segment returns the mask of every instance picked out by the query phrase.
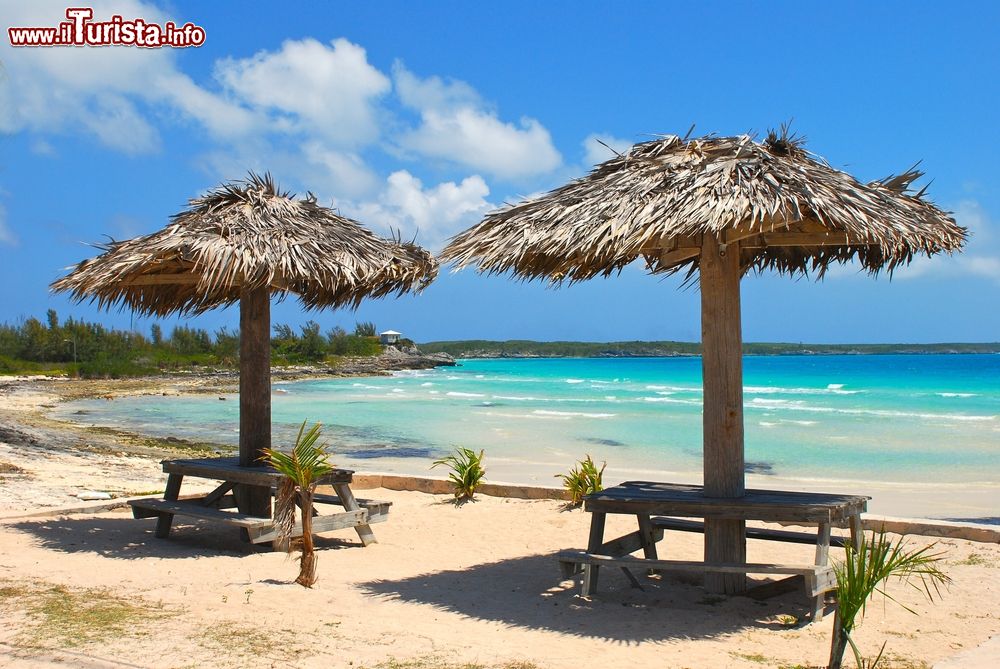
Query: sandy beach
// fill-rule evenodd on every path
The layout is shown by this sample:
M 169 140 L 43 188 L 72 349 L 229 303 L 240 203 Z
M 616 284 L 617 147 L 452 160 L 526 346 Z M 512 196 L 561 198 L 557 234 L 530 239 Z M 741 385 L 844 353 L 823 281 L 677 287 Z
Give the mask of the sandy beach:
M 7 623 L 0 632 L 0 666 L 166 667 L 239 666 L 574 668 L 581 664 L 688 667 L 826 666 L 833 617 L 803 626 L 808 604 L 799 592 L 764 600 L 716 598 L 678 577 L 647 578 L 638 591 L 620 574 L 605 572 L 601 593 L 591 601 L 580 597 L 576 581 L 561 581 L 553 553 L 584 545 L 590 517 L 580 510 L 567 511 L 559 501 L 485 497 L 457 509 L 447 496 L 376 489 L 363 495 L 394 502 L 388 522 L 373 527 L 380 542 L 363 549 L 352 531 L 333 532 L 320 539 L 319 584 L 310 591 L 291 583 L 298 567 L 288 557 L 241 543 L 230 527 L 177 520 L 170 540 L 154 539 L 152 520 L 134 520 L 126 510 L 65 514 L 52 511 L 84 504 L 75 496 L 85 490 L 107 491 L 118 497 L 159 492 L 165 483 L 158 462 L 162 458 L 211 453 L 211 446 L 171 442 L 52 421 L 45 409 L 72 396 L 126 393 L 219 392 L 226 382 L 174 380 L 92 383 L 36 380 L 5 383 L 0 393 L 0 613 Z M 954 583 L 932 604 L 911 588 L 896 586 L 890 592 L 918 615 L 876 598 L 856 636 L 865 654 L 873 657 L 885 641 L 889 667 L 926 667 L 973 648 L 1000 632 L 1000 545 L 943 538 L 937 542 Z M 750 559 L 811 562 L 811 547 L 750 541 Z M 674 534 L 661 545 L 672 558 L 700 558 L 701 536 Z M 617 517 L 609 522 L 609 533 L 626 528 Z M 910 537 L 913 546 L 931 543 L 933 538 Z

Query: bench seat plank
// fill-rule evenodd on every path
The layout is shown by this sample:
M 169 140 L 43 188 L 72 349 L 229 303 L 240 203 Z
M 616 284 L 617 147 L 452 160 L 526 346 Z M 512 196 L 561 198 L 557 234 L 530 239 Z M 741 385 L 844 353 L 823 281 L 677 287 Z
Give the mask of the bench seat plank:
M 656 569 L 668 571 L 693 572 L 697 573 L 712 572 L 748 574 L 785 574 L 800 575 L 805 578 L 807 589 L 812 597 L 834 589 L 836 585 L 833 569 L 827 566 L 807 565 L 782 565 L 763 563 L 733 564 L 729 563 L 710 563 L 695 561 L 648 559 L 629 556 L 616 557 L 591 553 L 584 551 L 565 550 L 558 553 L 558 560 L 563 563 L 580 564 L 595 566 L 629 566 L 641 569 Z
M 756 539 L 815 545 L 817 541 L 817 535 L 804 532 L 748 527 L 745 534 L 748 539 Z M 658 516 L 651 519 L 653 526 L 662 530 L 672 530 L 699 533 L 704 533 L 704 522 L 678 518 Z M 844 537 L 830 536 L 830 546 L 843 547 L 847 539 Z

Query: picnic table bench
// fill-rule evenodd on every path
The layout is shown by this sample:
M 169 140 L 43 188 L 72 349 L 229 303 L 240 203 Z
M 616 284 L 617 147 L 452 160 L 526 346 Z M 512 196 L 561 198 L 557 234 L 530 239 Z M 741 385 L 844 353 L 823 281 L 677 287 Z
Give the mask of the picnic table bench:
M 223 523 L 240 528 L 246 538 L 254 544 L 277 543 L 277 536 L 271 519 L 252 516 L 235 511 L 242 485 L 265 488 L 273 494 L 283 476 L 271 467 L 240 467 L 237 458 L 208 458 L 198 459 L 165 460 L 160 464 L 169 477 L 163 499 L 148 498 L 129 500 L 135 518 L 157 517 L 155 536 L 167 539 L 175 514 Z M 353 470 L 336 469 L 319 480 L 319 485 L 331 485 L 336 495 L 314 494 L 313 532 L 318 533 L 354 527 L 364 547 L 377 541 L 369 525 L 387 520 L 391 502 L 356 498 L 350 488 Z M 207 494 L 180 496 L 181 486 L 185 476 L 218 480 L 222 483 Z M 292 538 L 302 536 L 302 528 L 300 520 L 293 529 Z M 341 507 L 342 511 L 321 513 L 328 506 Z
M 852 541 L 856 541 L 861 531 L 860 514 L 865 511 L 869 497 L 862 496 L 749 489 L 741 499 L 705 497 L 702 486 L 632 481 L 586 496 L 584 509 L 592 514 L 588 549 L 560 551 L 558 558 L 564 578 L 583 573 L 582 595 L 596 594 L 600 566 L 617 566 L 635 586 L 640 585 L 630 568 L 700 573 L 779 574 L 787 577 L 767 589 L 773 594 L 801 584 L 813 603 L 813 621 L 822 620 L 825 593 L 836 588 L 836 580 L 828 561 L 830 545 L 844 546 L 845 538 L 831 536 L 832 526 L 850 528 Z M 729 563 L 659 559 L 656 544 L 663 539 L 665 531 L 704 532 L 704 522 L 687 520 L 692 517 L 749 520 L 817 526 L 816 533 L 759 528 L 746 528 L 746 538 L 816 545 L 815 558 L 813 564 Z M 608 513 L 634 515 L 639 523 L 636 531 L 608 541 L 604 539 L 605 521 Z M 642 558 L 630 554 L 643 550 Z

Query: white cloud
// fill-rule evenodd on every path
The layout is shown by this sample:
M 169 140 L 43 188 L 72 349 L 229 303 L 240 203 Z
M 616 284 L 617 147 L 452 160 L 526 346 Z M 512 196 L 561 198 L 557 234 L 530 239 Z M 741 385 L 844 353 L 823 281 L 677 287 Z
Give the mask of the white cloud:
M 475 91 L 466 83 L 458 81 L 446 82 L 436 77 L 421 80 L 398 63 L 393 70 L 400 101 L 420 112 L 422 122 L 417 128 L 403 134 L 400 140 L 401 147 L 429 157 L 444 159 L 504 178 L 515 179 L 539 175 L 552 171 L 561 164 L 562 158 L 553 145 L 549 131 L 535 119 L 523 117 L 517 125 L 501 121 L 493 111 L 485 108 Z
M 976 200 L 963 200 L 955 207 L 954 216 L 958 224 L 968 228 L 968 238 L 966 246 L 962 252 L 951 255 L 941 254 L 933 257 L 917 256 L 909 266 L 900 270 L 896 277 L 902 279 L 914 279 L 924 277 L 952 277 L 971 276 L 1000 282 L 1000 249 L 993 230 L 994 225 L 987 213 Z
M 16 237 L 7 225 L 7 221 L 6 208 L 0 203 L 0 245 L 16 246 L 19 243 Z
M 299 179 L 308 177 L 308 183 L 318 182 L 315 187 L 342 197 L 357 197 L 369 194 L 378 187 L 378 178 L 356 154 L 337 151 L 327 148 L 316 140 L 302 145 L 302 155 L 310 167 L 308 175 L 302 174 Z M 300 168 L 295 172 L 302 172 Z
M 368 63 L 365 49 L 344 39 L 334 40 L 329 47 L 313 39 L 286 41 L 278 52 L 262 51 L 250 58 L 239 60 L 227 59 L 217 64 L 216 76 L 227 89 L 250 105 L 284 116 L 288 126 L 317 134 L 339 145 L 347 146 L 361 145 L 377 139 L 379 132 L 376 105 L 378 99 L 391 89 L 390 79 Z
M 176 67 L 175 56 L 170 49 L 147 49 L 123 47 L 96 48 L 92 47 L 12 48 L 6 40 L 0 40 L 0 55 L 5 67 L 5 78 L 0 83 L 0 131 L 10 133 L 21 131 L 75 133 L 86 131 L 108 147 L 128 153 L 142 153 L 155 150 L 159 145 L 159 133 L 144 112 L 146 107 L 167 107 L 199 122 L 210 132 L 225 136 L 237 131 L 246 131 L 254 125 L 252 115 L 240 106 L 197 86 Z M 65 6 L 0 0 L 0 11 L 7 26 L 54 26 L 65 19 Z M 136 0 L 106 0 L 93 3 L 95 20 L 107 19 L 114 15 L 160 23 L 171 19 L 156 7 Z
M 383 189 L 376 199 L 362 202 L 338 201 L 337 205 L 343 213 L 369 225 L 380 227 L 387 232 L 391 229 L 402 233 L 403 238 L 417 236 L 418 243 L 437 249 L 451 235 L 476 222 L 494 206 L 486 200 L 490 190 L 480 175 L 473 175 L 458 182 L 444 182 L 427 189 L 420 180 L 404 170 L 391 173 Z
M 31 146 L 31 151 L 35 154 L 41 156 L 51 157 L 56 155 L 56 150 L 50 143 L 43 139 L 36 139 Z
M 582 144 L 585 152 L 584 163 L 589 167 L 606 161 L 626 152 L 632 146 L 633 142 L 606 134 L 594 133 L 586 137 Z

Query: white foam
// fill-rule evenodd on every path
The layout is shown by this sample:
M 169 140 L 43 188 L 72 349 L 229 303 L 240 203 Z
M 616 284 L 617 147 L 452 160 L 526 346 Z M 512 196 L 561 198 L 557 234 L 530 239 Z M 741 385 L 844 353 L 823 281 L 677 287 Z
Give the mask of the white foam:
M 963 398 L 974 397 L 978 395 L 975 393 L 970 393 L 948 392 L 939 392 L 934 394 L 944 398 Z
M 569 412 L 565 411 L 543 410 L 535 410 L 531 413 L 535 415 L 552 416 L 580 417 L 604 419 L 614 417 L 618 414 L 608 413 Z
M 484 394 L 476 393 L 470 393 L 450 391 L 445 394 L 448 396 L 454 397 L 475 398 L 482 398 L 486 396 Z
M 691 400 L 679 399 L 668 397 L 651 397 L 647 396 L 640 398 L 646 402 L 682 404 L 687 405 L 699 405 L 702 403 L 697 400 Z
M 830 390 L 836 390 L 843 389 L 844 385 L 845 384 L 833 384 L 833 383 L 827 385 L 827 389 Z
M 584 381 L 585 380 L 581 379 L 570 378 L 565 380 L 566 383 L 571 384 L 575 384 L 584 383 Z
M 421 385 L 421 387 L 430 387 L 435 385 L 434 383 L 430 382 L 425 382 L 419 385 Z

